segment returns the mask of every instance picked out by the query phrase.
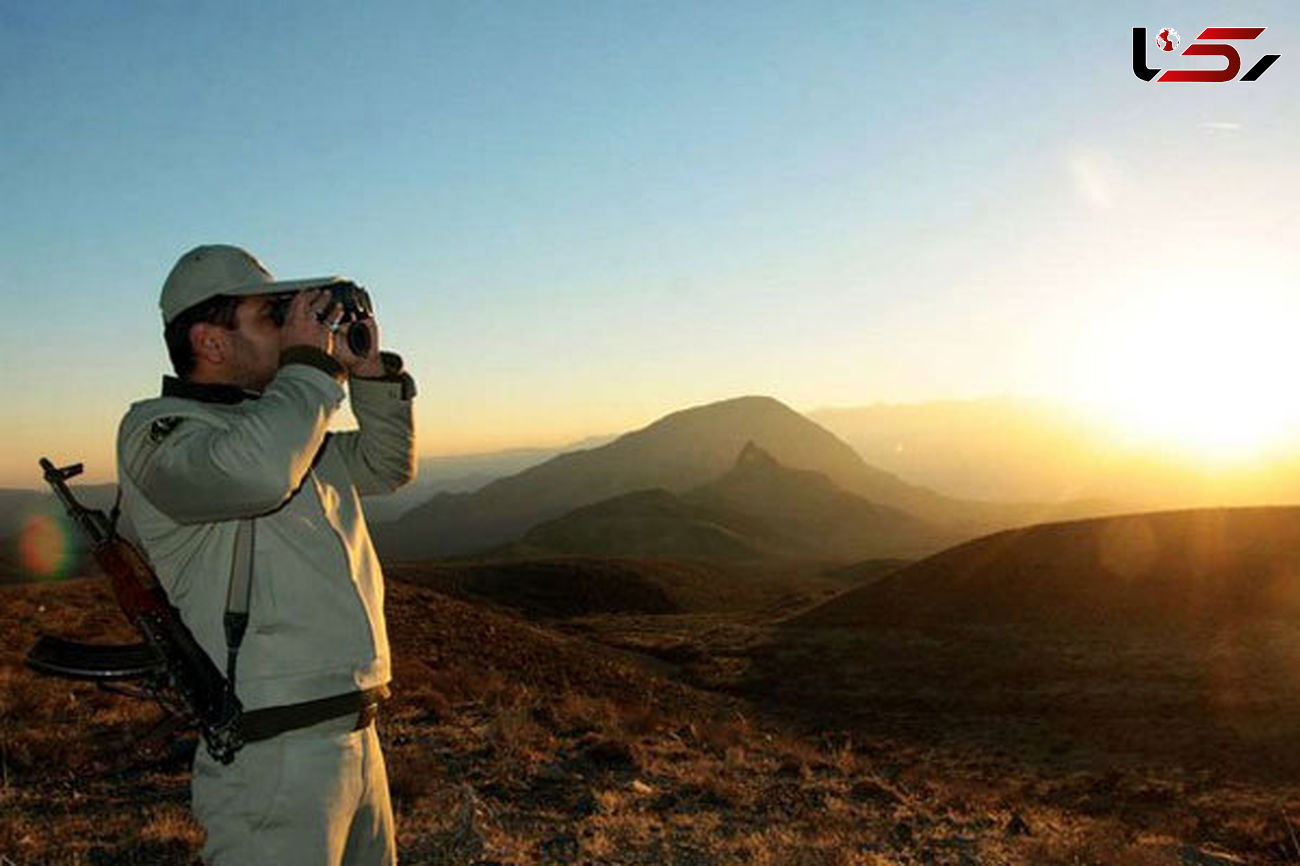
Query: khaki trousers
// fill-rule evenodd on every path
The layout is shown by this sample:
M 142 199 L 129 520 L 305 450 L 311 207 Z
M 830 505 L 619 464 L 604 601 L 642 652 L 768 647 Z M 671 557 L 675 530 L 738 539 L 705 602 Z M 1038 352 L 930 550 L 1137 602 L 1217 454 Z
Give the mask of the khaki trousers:
M 191 789 L 193 813 L 207 833 L 201 856 L 207 866 L 392 866 L 396 863 L 395 833 L 385 765 L 374 724 L 356 732 L 354 716 L 332 720 L 244 746 L 229 766 L 214 761 L 200 742 L 194 761 Z

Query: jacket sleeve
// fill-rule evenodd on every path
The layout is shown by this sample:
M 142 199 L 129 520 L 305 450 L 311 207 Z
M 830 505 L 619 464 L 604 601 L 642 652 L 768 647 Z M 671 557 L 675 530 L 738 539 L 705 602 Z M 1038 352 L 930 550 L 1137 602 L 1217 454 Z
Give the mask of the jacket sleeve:
M 414 479 L 417 471 L 412 405 L 415 394 L 414 381 L 402 368 L 400 356 L 384 352 L 386 374 L 379 378 L 352 377 L 349 382 L 352 411 L 358 422 L 359 430 L 330 434 L 328 448 L 337 448 L 347 466 L 359 495 L 389 494 Z
M 258 399 L 246 404 L 241 412 L 219 419 L 197 413 L 159 425 L 159 419 L 126 417 L 119 435 L 119 467 L 155 507 L 179 523 L 211 522 L 260 515 L 280 507 L 300 485 L 325 439 L 328 420 L 341 404 L 344 390 L 325 365 L 286 363 Z

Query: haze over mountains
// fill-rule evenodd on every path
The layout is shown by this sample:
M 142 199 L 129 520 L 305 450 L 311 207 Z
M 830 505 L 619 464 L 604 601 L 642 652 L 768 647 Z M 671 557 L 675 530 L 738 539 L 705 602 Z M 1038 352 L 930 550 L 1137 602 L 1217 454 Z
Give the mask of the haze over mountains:
M 576 509 L 637 491 L 660 489 L 679 495 L 715 480 L 732 468 L 746 446 L 751 442 L 786 468 L 819 472 L 834 485 L 877 506 L 887 506 L 966 538 L 997 527 L 1030 522 L 1062 506 L 979 502 L 948 497 L 868 465 L 849 446 L 828 431 L 771 397 L 751 396 L 680 410 L 598 448 L 564 454 L 512 476 L 497 480 L 472 493 L 441 493 L 395 522 L 375 527 L 374 536 L 382 554 L 400 560 L 471 554 L 518 539 L 532 527 Z
M 506 476 L 540 463 L 566 450 L 604 444 L 611 436 L 588 437 L 566 448 L 520 448 L 479 454 L 426 457 L 420 459 L 417 480 L 393 494 L 366 498 L 365 510 L 368 522 L 372 525 L 393 520 L 441 491 L 473 491 L 499 477 Z M 16 580 L 26 578 L 19 566 L 18 537 L 25 523 L 32 517 L 47 516 L 63 521 L 63 509 L 47 487 L 35 488 L 0 489 L 0 579 Z M 74 484 L 69 485 L 80 502 L 88 508 L 110 511 L 117 492 L 116 483 Z M 39 471 L 33 461 L 33 485 L 41 483 Z M 81 540 L 75 531 L 66 534 L 76 545 Z
M 1127 439 L 1094 418 L 1066 405 L 1039 399 L 1006 397 L 815 409 L 802 414 L 853 449 L 864 462 L 909 483 L 951 497 L 998 502 L 1052 502 L 1100 498 L 1119 510 L 1300 502 L 1300 456 L 1230 466 L 1231 478 L 1220 468 L 1183 459 Z M 617 437 L 603 434 L 562 447 L 510 449 L 488 453 L 421 457 L 417 481 L 393 495 L 368 500 L 370 522 L 390 521 L 440 491 L 469 493 L 493 481 L 540 464 L 559 454 L 598 447 Z M 15 501 L 30 502 L 32 492 L 46 494 L 33 458 L 29 482 L 0 491 L 0 534 L 14 527 Z M 112 489 L 112 485 L 95 484 L 90 489 Z
M 496 479 L 516 473 L 567 451 L 597 446 L 615 437 L 606 435 L 589 437 L 563 447 L 516 448 L 475 454 L 420 457 L 416 480 L 393 494 L 366 498 L 366 515 L 370 523 L 392 520 L 441 491 L 461 492 L 475 490 Z M 58 509 L 49 490 L 41 481 L 39 469 L 33 459 L 30 487 L 0 489 L 0 537 L 16 532 L 28 515 L 46 508 Z M 116 483 L 72 484 L 71 488 L 87 507 L 110 508 L 116 492 Z
M 1227 505 L 1285 504 L 1300 501 L 1300 456 L 1296 452 L 1257 459 L 1237 459 L 1217 464 L 1160 444 L 1125 435 L 1093 416 L 1063 404 L 1037 399 L 1008 397 L 819 409 L 805 414 L 852 446 L 870 464 L 954 496 L 1003 501 L 1053 501 L 1091 499 L 1119 503 L 1123 511 Z
M 923 555 L 951 542 L 1008 527 L 1059 519 L 1193 505 L 1300 501 L 1300 474 L 1276 466 L 1229 485 L 1216 471 L 1126 450 L 1103 439 L 1105 432 L 1081 415 L 1041 401 L 1004 399 L 820 410 L 803 416 L 773 398 L 752 396 L 687 408 L 620 437 L 595 437 L 565 449 L 516 449 L 488 454 L 422 458 L 418 481 L 393 495 L 367 500 L 367 516 L 382 554 L 403 559 L 472 555 L 518 543 L 517 551 L 730 557 L 818 555 L 855 558 Z M 35 510 L 58 511 L 43 490 L 0 490 L 0 540 L 12 557 L 12 537 Z M 761 481 L 732 477 L 728 485 L 758 484 L 756 490 L 727 493 L 727 486 L 703 489 L 733 471 L 748 442 L 786 474 Z M 89 504 L 106 509 L 111 504 L 113 485 L 79 486 Z M 884 532 L 881 508 L 899 513 L 897 532 Z M 819 496 L 820 519 L 798 513 Z M 816 473 L 820 481 L 798 480 L 797 472 Z
M 380 523 L 395 520 L 411 509 L 433 497 L 438 492 L 468 492 L 481 488 L 495 479 L 517 473 L 567 451 L 598 446 L 610 440 L 613 436 L 594 436 L 562 448 L 520 448 L 476 454 L 423 457 L 419 461 L 417 477 L 414 482 L 392 494 L 367 498 L 366 515 L 369 523 Z
M 561 553 L 601 556 L 640 556 L 739 559 L 786 557 L 842 561 L 885 556 L 915 556 L 935 550 L 958 536 L 897 509 L 878 505 L 835 486 L 823 473 L 786 468 L 751 442 L 743 448 L 733 468 L 718 478 L 677 495 L 660 488 L 629 493 L 586 506 L 531 528 L 519 543 L 502 550 L 517 555 Z

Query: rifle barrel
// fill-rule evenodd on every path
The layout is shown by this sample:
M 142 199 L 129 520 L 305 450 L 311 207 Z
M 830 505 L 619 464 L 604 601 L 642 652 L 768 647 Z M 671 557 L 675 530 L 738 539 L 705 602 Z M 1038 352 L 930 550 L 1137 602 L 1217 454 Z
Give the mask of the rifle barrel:
M 39 461 L 46 481 L 51 487 L 69 515 L 82 529 L 89 538 L 93 547 L 97 548 L 111 539 L 107 518 L 102 511 L 89 509 L 81 505 L 66 484 L 66 479 L 74 477 L 83 471 L 83 464 L 79 463 L 64 467 L 57 467 L 47 458 L 42 457 Z

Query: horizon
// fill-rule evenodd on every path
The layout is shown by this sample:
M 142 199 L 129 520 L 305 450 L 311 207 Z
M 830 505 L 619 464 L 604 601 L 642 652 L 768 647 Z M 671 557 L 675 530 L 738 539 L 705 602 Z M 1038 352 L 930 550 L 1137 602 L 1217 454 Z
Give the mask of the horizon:
M 1158 438 L 1135 436 L 1102 415 L 1046 399 L 1004 395 L 982 398 L 822 407 L 800 411 L 773 396 L 749 394 L 676 409 L 625 430 L 600 433 L 549 443 L 529 443 L 481 451 L 417 454 L 420 464 L 483 462 L 487 469 L 464 465 L 462 472 L 487 472 L 489 479 L 513 476 L 557 456 L 604 447 L 680 413 L 748 399 L 772 401 L 826 431 L 850 448 L 864 464 L 944 496 L 983 502 L 1100 503 L 1099 517 L 1117 505 L 1132 513 L 1185 509 L 1289 506 L 1300 503 L 1300 448 L 1268 454 L 1251 452 L 1208 455 L 1194 446 L 1174 448 Z M 86 470 L 73 484 L 114 484 L 117 475 Z M 37 483 L 0 484 L 0 489 L 49 493 L 36 472 Z M 536 463 L 517 464 L 509 458 L 527 454 L 538 456 Z M 52 458 L 57 465 L 84 461 L 75 457 Z M 1064 465 L 1058 459 L 1063 447 L 1072 458 Z M 438 490 L 452 475 L 439 480 L 427 479 Z M 861 427 L 861 418 L 870 416 L 876 426 Z
M 421 390 L 416 409 L 422 459 L 558 446 L 638 429 L 671 412 L 743 394 L 769 394 L 805 414 L 841 407 L 1000 399 L 1048 400 L 1099 419 L 1136 447 L 1168 451 L 1206 472 L 1293 458 L 1300 440 L 1300 400 L 1289 380 L 1300 359 L 1289 332 L 1300 316 L 1295 111 L 1298 7 L 1274 2 L 1233 7 L 1164 3 L 1066 12 L 1025 3 L 874 10 L 833 2 L 812 16 L 775 4 L 727 8 L 532 7 L 509 3 L 447 9 L 405 3 L 366 12 L 287 3 L 241 12 L 144 4 L 110 12 L 88 3 L 0 10 L 0 101 L 4 114 L 0 282 L 15 320 L 3 376 L 11 433 L 0 463 L 0 486 L 39 489 L 36 457 L 87 463 L 87 481 L 111 479 L 116 425 L 130 402 L 153 394 L 167 366 L 156 307 L 161 281 L 178 255 L 199 242 L 243 244 L 281 278 L 343 272 L 370 287 L 387 347 L 404 354 Z M 1202 26 L 1267 26 L 1242 57 L 1283 56 L 1255 83 L 1168 85 L 1140 81 L 1131 72 L 1130 29 L 1177 26 L 1189 42 Z

